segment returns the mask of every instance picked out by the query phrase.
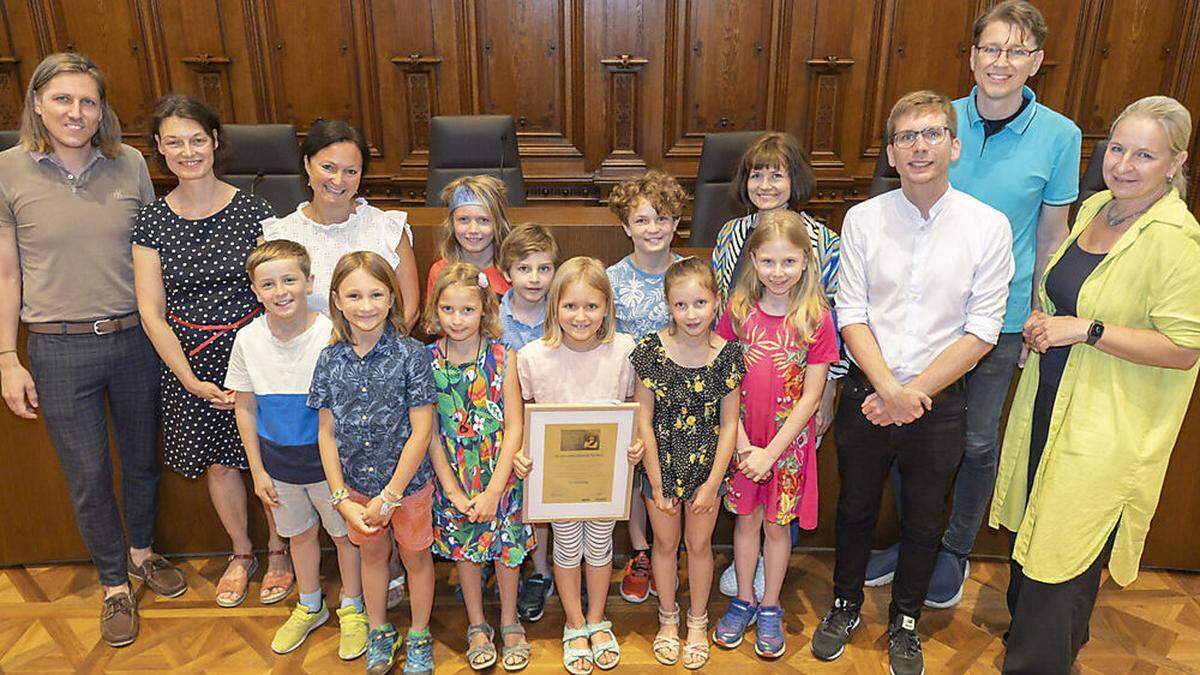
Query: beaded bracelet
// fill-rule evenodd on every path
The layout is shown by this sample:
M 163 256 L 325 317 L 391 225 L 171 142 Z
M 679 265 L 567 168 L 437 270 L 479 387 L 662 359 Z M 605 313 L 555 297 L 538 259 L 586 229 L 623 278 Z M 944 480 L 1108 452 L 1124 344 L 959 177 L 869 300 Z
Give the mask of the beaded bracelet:
M 349 499 L 349 493 L 347 488 L 342 488 L 332 493 L 329 499 L 330 505 L 334 507 L 340 504 L 340 503 Z
M 384 501 L 389 502 L 394 504 L 398 504 L 403 499 L 403 495 L 398 495 L 390 490 L 386 488 L 384 488 L 381 494 Z

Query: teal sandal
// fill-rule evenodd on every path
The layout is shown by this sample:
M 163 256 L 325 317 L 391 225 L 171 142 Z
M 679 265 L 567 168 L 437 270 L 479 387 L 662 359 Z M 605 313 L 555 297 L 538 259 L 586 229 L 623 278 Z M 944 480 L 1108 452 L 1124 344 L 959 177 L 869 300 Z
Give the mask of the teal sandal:
M 494 644 L 494 629 L 486 623 L 470 625 L 467 631 L 467 643 L 468 647 L 466 655 L 469 664 L 473 670 L 483 670 L 489 668 L 497 662 L 497 651 Z M 488 639 L 487 643 L 471 646 L 472 640 L 479 635 L 485 635 Z
M 580 638 L 589 639 L 591 626 L 586 623 L 579 628 L 574 628 L 564 625 L 562 641 L 563 645 L 563 664 L 568 673 L 572 675 L 589 675 L 593 670 L 594 663 L 593 656 L 593 650 L 590 646 L 582 648 L 569 646 L 571 641 Z M 586 667 L 581 668 L 574 665 L 579 660 L 586 662 Z
M 592 661 L 596 667 L 602 670 L 609 670 L 615 668 L 619 663 L 621 654 L 618 642 L 609 619 L 593 624 L 589 624 L 584 627 L 588 630 L 589 642 L 592 635 L 605 632 L 612 638 L 599 644 L 592 644 L 591 649 Z M 613 654 L 617 658 L 606 664 L 601 664 L 601 657 L 606 653 Z
M 531 655 L 531 646 L 527 641 L 522 643 L 510 646 L 502 646 L 501 655 L 503 668 L 509 672 L 522 671 L 529 663 Z M 501 625 L 500 629 L 501 639 L 509 635 L 520 635 L 524 637 L 526 633 L 522 625 L 519 621 L 513 624 Z

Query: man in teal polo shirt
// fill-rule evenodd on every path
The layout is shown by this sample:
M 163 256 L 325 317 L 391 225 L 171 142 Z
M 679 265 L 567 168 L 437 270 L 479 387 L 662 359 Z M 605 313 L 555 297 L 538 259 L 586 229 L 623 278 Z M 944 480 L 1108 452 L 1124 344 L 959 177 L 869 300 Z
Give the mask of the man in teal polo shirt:
M 1034 291 L 1049 258 L 1068 234 L 1068 207 L 1077 199 L 1081 144 L 1081 130 L 1069 119 L 1037 102 L 1034 92 L 1024 84 L 1042 65 L 1047 27 L 1041 12 L 1024 0 L 1008 0 L 981 14 L 975 22 L 970 61 L 976 84 L 969 95 L 953 102 L 959 121 L 960 157 L 950 168 L 950 184 L 1004 213 L 1012 226 L 1015 272 L 1011 283 L 1002 332 L 997 345 L 967 376 L 967 408 L 965 453 L 957 475 L 952 508 L 925 604 L 938 609 L 958 604 L 969 569 L 967 555 L 971 552 L 995 483 L 1001 410 L 1022 349 L 1021 330 L 1038 296 Z M 872 556 L 865 584 L 876 587 L 892 581 L 899 549 L 895 546 Z M 897 472 L 892 470 L 893 487 L 898 493 L 900 484 Z

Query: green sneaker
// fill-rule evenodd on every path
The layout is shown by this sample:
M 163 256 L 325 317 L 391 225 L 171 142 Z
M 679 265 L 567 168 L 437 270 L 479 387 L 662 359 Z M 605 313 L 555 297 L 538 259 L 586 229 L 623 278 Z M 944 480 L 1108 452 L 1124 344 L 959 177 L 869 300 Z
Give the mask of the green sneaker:
M 340 626 L 340 638 L 338 656 L 343 660 L 353 660 L 363 655 L 367 651 L 368 620 L 365 613 L 352 606 L 336 609 Z
M 401 643 L 397 632 L 389 622 L 369 630 L 366 669 L 367 675 L 384 675 L 390 671 L 395 661 L 395 654 Z
M 277 630 L 271 645 L 272 650 L 278 654 L 285 654 L 295 650 L 300 646 L 311 632 L 326 622 L 329 617 L 329 610 L 323 600 L 319 612 L 311 612 L 302 604 L 298 603 L 285 623 Z

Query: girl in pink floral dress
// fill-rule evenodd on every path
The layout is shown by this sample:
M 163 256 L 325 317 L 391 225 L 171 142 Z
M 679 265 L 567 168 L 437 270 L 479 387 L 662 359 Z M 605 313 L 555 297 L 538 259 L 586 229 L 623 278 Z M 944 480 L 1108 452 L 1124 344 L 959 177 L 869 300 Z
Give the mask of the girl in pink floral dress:
M 747 243 L 753 265 L 745 267 L 716 330 L 723 337 L 741 343 L 747 372 L 741 384 L 742 411 L 735 456 L 726 479 L 725 508 L 735 515 L 734 552 L 739 591 L 715 630 L 714 642 L 729 649 L 741 644 L 746 628 L 757 618 L 755 649 L 760 656 L 774 659 L 785 651 L 779 597 L 791 549 L 790 523 L 798 517 L 800 528 L 815 529 L 817 522 L 817 488 L 814 415 L 821 397 L 829 365 L 838 358 L 835 330 L 821 287 L 820 272 L 802 217 L 790 210 L 764 213 Z M 756 602 L 752 582 L 760 549 L 760 532 L 766 585 L 760 602 Z

